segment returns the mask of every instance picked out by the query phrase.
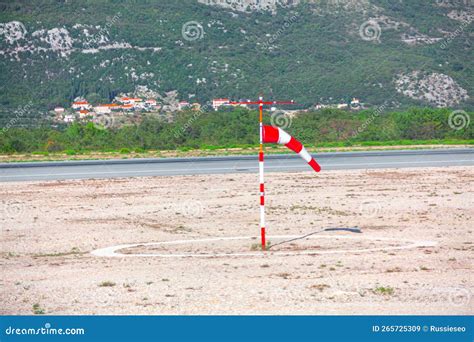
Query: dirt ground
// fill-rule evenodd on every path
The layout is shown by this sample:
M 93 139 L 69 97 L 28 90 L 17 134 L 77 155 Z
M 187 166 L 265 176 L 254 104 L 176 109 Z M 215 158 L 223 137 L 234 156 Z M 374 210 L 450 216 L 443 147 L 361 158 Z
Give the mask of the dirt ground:
M 333 231 L 278 246 L 268 252 L 258 251 L 258 239 L 247 238 L 259 235 L 258 174 L 240 174 L 39 182 L 2 183 L 0 188 L 1 266 L 0 297 L 0 314 L 339 314 L 473 314 L 473 265 L 474 167 L 451 167 L 381 170 L 335 171 L 316 173 L 267 173 L 266 178 L 267 232 L 272 245 L 287 239 L 274 235 L 297 236 L 307 234 L 325 227 L 361 227 L 362 234 L 340 231 Z M 130 246 L 119 251 L 125 256 L 109 257 L 93 255 L 94 250 L 124 244 L 142 244 L 152 242 L 173 242 L 168 244 Z M 240 239 L 196 241 L 220 237 L 244 237 Z M 191 252 L 194 256 L 178 257 Z M 171 241 L 190 240 L 180 244 Z

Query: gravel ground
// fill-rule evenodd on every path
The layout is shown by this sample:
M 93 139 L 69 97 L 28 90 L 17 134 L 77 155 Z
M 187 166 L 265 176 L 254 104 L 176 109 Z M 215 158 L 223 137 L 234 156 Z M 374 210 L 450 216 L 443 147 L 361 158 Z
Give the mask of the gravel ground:
M 451 167 L 390 170 L 333 171 L 326 173 L 268 173 L 266 187 L 268 235 L 303 235 L 325 227 L 360 227 L 363 233 L 332 232 L 310 240 L 301 240 L 276 248 L 275 252 L 266 253 L 256 250 L 258 240 L 246 239 L 195 243 L 196 239 L 221 237 L 258 236 L 258 176 L 254 174 L 161 177 L 95 180 L 4 183 L 0 189 L 1 264 L 2 272 L 0 284 L 1 314 L 344 314 L 473 314 L 473 219 L 474 167 Z M 132 247 L 121 251 L 126 254 L 165 253 L 171 256 L 180 253 L 252 253 L 246 256 L 194 257 L 101 257 L 90 254 L 97 249 L 117 245 L 190 239 L 190 244 Z M 432 241 L 437 245 L 396 250 L 390 247 L 406 246 L 408 241 Z M 277 251 L 303 251 L 314 250 L 314 255 L 277 255 Z M 368 248 L 376 248 L 371 252 L 363 252 Z M 282 241 L 276 238 L 270 243 Z

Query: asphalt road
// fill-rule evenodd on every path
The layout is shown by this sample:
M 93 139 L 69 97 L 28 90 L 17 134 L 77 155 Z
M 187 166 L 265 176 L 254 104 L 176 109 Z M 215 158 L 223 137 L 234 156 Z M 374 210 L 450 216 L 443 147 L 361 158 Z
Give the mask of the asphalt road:
M 17 181 L 104 178 L 149 176 L 160 176 L 183 175 L 258 172 L 258 165 L 257 156 L 235 156 L 233 157 L 173 158 L 163 159 L 150 159 L 91 161 L 44 162 L 36 163 L 0 163 L 0 182 Z M 423 167 L 474 166 L 474 149 L 449 149 L 445 150 L 380 151 L 374 152 L 323 153 L 314 155 L 322 167 L 322 171 L 356 169 Z M 311 168 L 301 159 L 295 155 L 266 155 L 265 172 L 311 171 Z

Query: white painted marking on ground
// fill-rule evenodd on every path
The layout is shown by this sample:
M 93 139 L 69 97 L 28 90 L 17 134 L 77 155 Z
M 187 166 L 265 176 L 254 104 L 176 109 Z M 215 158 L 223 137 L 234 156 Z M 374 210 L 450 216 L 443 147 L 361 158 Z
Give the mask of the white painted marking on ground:
M 332 239 L 345 239 L 374 241 L 393 242 L 403 244 L 399 246 L 387 246 L 370 248 L 354 249 L 329 250 L 321 251 L 317 250 L 287 251 L 274 252 L 270 251 L 262 252 L 211 253 L 204 254 L 182 253 L 171 254 L 155 253 L 133 254 L 123 254 L 118 251 L 129 248 L 140 247 L 187 244 L 235 240 L 254 240 L 258 241 L 258 237 L 249 236 L 231 237 L 223 237 L 202 239 L 190 240 L 180 240 L 156 242 L 118 245 L 95 250 L 90 253 L 100 257 L 146 257 L 179 258 L 191 257 L 202 258 L 225 257 L 251 257 L 274 256 L 287 256 L 310 255 L 361 253 L 392 250 L 401 250 L 422 247 L 435 247 L 438 243 L 434 241 L 419 241 L 370 236 L 363 236 L 342 235 L 338 236 L 332 235 L 313 235 L 306 239 L 319 239 L 323 238 Z M 269 239 L 291 239 L 301 237 L 298 235 L 278 235 L 274 236 L 268 236 Z

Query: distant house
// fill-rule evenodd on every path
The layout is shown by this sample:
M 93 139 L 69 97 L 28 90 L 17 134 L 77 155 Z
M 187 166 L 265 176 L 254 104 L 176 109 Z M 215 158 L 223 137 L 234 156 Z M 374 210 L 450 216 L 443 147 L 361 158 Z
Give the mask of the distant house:
M 186 101 L 180 101 L 178 105 L 178 110 L 182 110 L 186 108 L 190 107 L 190 103 Z
M 111 113 L 111 111 L 114 111 L 119 110 L 123 107 L 118 104 L 114 103 L 110 104 L 104 104 L 94 107 L 94 111 L 98 114 L 104 114 Z
M 361 109 L 362 105 L 362 104 L 358 98 L 353 98 L 351 101 L 350 105 L 352 109 Z
M 55 109 L 54 107 L 54 112 L 59 113 L 57 114 L 61 114 L 65 112 L 65 108 L 61 107 L 56 107 Z
M 239 107 L 248 108 L 248 105 L 243 103 L 241 103 L 246 101 L 249 102 L 251 101 L 247 100 L 241 100 L 239 101 L 243 101 L 238 103 L 229 104 L 231 103 L 230 102 L 227 104 L 223 104 L 225 105 L 229 105 L 235 107 Z
M 348 107 L 348 104 L 346 103 L 341 103 L 337 104 L 336 108 L 340 109 L 344 109 Z
M 195 111 L 200 111 L 201 109 L 201 104 L 196 102 L 194 103 L 192 103 L 191 106 L 192 110 Z
M 153 99 L 149 99 L 145 101 L 146 106 L 151 107 L 155 107 L 157 105 L 157 101 Z
M 117 110 L 121 109 L 121 106 L 119 104 L 113 103 L 112 104 L 108 104 L 104 105 L 107 106 L 112 110 Z
M 91 105 L 86 101 L 77 101 L 79 102 L 75 102 L 72 104 L 72 108 L 75 110 L 87 110 L 91 108 Z
M 84 118 L 89 115 L 90 112 L 87 110 L 80 110 L 79 112 L 79 116 L 81 119 Z
M 123 104 L 121 107 L 122 109 L 127 110 L 132 110 L 134 109 L 134 105 L 132 104 Z
M 95 107 L 94 108 L 95 113 L 100 114 L 107 114 L 111 113 L 111 107 L 107 105 L 99 105 Z
M 213 99 L 212 104 L 213 109 L 216 111 L 222 106 L 225 106 L 230 104 L 230 100 L 227 98 L 219 98 L 217 99 Z
M 123 97 L 119 99 L 119 103 L 120 102 L 124 104 L 131 104 L 134 106 L 140 105 L 143 104 L 143 99 L 139 98 L 138 98 Z

